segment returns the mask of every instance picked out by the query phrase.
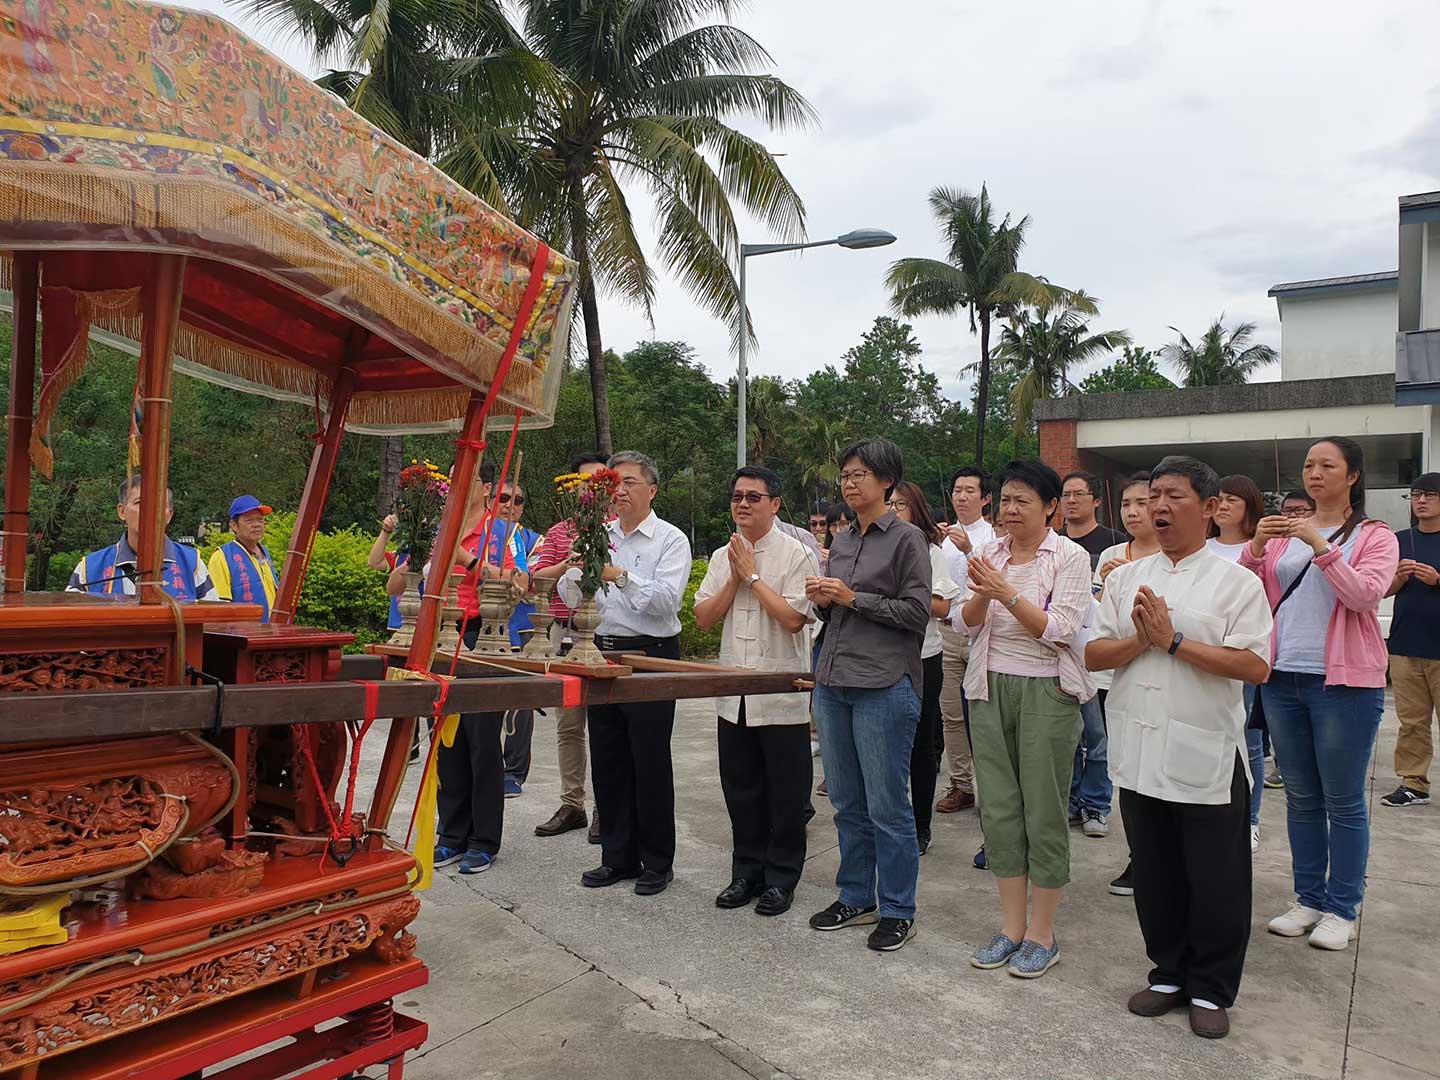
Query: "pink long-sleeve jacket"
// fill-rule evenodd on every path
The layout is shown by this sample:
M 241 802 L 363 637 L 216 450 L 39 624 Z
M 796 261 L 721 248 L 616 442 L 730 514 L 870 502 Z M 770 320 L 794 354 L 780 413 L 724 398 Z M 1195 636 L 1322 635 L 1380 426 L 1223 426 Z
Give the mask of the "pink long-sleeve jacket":
M 1312 571 L 1322 571 L 1338 599 L 1327 628 L 1325 655 L 1325 686 L 1385 687 L 1388 662 L 1386 646 L 1377 615 L 1378 605 L 1392 583 L 1399 560 L 1398 540 L 1385 523 L 1371 520 L 1362 524 L 1349 563 L 1337 547 L 1314 559 Z M 1275 567 L 1293 538 L 1274 538 L 1267 543 L 1262 558 L 1255 559 L 1248 544 L 1241 552 L 1239 564 L 1255 572 L 1261 579 L 1273 610 L 1283 593 Z M 1271 639 L 1271 660 L 1274 664 L 1278 619 Z

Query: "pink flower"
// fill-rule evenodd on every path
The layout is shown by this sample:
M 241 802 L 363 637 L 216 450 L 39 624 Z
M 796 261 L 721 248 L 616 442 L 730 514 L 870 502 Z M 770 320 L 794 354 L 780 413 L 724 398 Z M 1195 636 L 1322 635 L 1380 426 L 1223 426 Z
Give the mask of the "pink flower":
M 120 75 L 114 72 L 106 72 L 101 79 L 101 91 L 109 95 L 116 96 L 126 93 L 126 80 Z

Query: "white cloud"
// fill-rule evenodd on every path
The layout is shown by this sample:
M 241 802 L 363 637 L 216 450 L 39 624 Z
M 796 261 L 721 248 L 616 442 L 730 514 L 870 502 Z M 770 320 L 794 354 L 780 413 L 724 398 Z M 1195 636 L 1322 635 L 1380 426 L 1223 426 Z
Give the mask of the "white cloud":
M 852 252 L 834 248 L 751 260 L 750 304 L 761 346 L 750 358 L 751 372 L 797 377 L 837 358 L 887 306 L 882 273 L 896 256 L 941 254 L 924 199 L 939 184 L 976 189 L 986 180 L 997 207 L 1034 219 L 1022 267 L 1103 298 L 1101 326 L 1129 328 L 1139 343 L 1157 347 L 1170 339 L 1169 324 L 1197 334 L 1219 312 L 1260 323 L 1260 340 L 1279 346 L 1279 325 L 1265 288 L 1278 281 L 1395 267 L 1395 197 L 1435 187 L 1440 103 L 1421 43 L 1440 33 L 1440 7 L 1431 0 L 1386 0 L 1368 6 L 1332 0 L 1215 3 L 1201 9 L 1178 0 L 1114 0 L 1100 5 L 1048 0 L 1002 5 L 924 0 L 892 0 L 879 8 L 853 0 L 755 0 L 738 21 L 775 55 L 778 73 L 808 96 L 824 120 L 819 131 L 766 135 L 805 200 L 813 239 L 864 226 L 886 227 L 901 238 L 892 248 Z M 718 378 L 733 370 L 728 331 L 667 280 L 661 286 L 654 337 L 689 341 Z M 926 362 L 951 391 L 977 347 L 963 319 L 915 319 Z M 601 309 L 607 344 L 622 349 L 652 334 L 641 313 L 607 301 Z M 225 13 L 293 63 L 313 69 L 295 43 L 280 41 L 222 0 L 189 1 Z M 768 239 L 753 221 L 743 239 Z

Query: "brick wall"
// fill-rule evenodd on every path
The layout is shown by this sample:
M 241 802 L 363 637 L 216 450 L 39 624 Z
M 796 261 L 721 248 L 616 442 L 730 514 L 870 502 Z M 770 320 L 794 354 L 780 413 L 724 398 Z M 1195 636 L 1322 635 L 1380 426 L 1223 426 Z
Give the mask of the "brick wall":
M 1067 473 L 1082 468 L 1080 453 L 1077 447 L 1077 421 L 1073 419 L 1041 420 L 1038 424 L 1039 452 L 1041 459 L 1063 477 Z

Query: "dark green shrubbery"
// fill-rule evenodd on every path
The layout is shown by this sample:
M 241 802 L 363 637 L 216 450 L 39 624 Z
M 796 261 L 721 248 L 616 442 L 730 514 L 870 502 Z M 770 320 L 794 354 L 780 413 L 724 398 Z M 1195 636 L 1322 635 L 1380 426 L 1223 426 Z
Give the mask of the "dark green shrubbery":
M 694 660 L 712 660 L 718 656 L 721 642 L 721 627 L 717 626 L 708 632 L 699 629 L 694 619 L 694 597 L 705 575 L 708 565 L 708 559 L 697 559 L 692 562 L 691 574 L 685 592 L 684 601 L 680 613 L 682 658 Z

